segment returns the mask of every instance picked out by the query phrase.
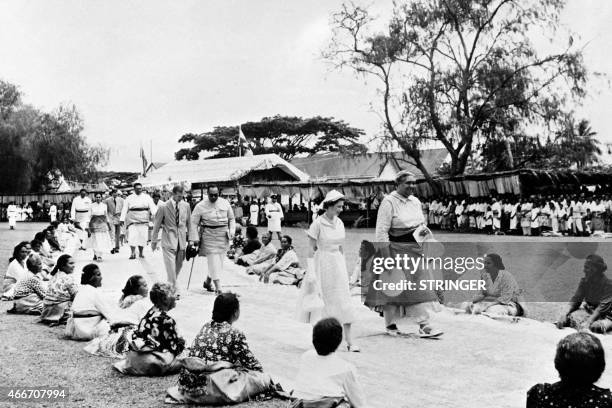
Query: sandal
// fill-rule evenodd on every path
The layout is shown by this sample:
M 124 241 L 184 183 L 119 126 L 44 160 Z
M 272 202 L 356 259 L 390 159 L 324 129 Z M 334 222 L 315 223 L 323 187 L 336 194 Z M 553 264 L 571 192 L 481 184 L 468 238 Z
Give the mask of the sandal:
M 347 351 L 350 352 L 361 352 L 360 348 L 356 345 L 352 344 L 354 345 L 347 345 Z
M 136 259 L 136 256 L 134 255 L 132 255 L 128 258 L 131 260 Z

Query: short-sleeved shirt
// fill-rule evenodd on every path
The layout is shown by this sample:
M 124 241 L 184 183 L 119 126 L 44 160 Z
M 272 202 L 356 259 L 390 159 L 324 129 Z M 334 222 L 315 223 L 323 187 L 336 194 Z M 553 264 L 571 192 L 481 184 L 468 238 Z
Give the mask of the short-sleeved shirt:
M 601 305 L 602 306 L 601 313 L 602 316 L 608 316 L 612 317 L 612 281 L 604 275 L 601 279 L 592 279 L 582 278 L 576 291 L 570 302 L 575 305 L 579 305 L 583 302 L 586 302 L 589 307 L 596 308 Z
M 166 352 L 170 352 L 176 356 L 184 350 L 185 342 L 177 333 L 175 320 L 165 312 L 160 310 L 156 307 L 152 307 L 141 320 L 136 331 L 132 335 L 132 339 L 137 345 L 146 346 L 157 351 Z
M 358 408 L 367 406 L 367 404 L 362 388 L 357 378 L 355 367 L 351 364 L 341 359 L 334 353 L 324 356 L 319 355 L 313 350 L 309 350 L 301 356 L 299 368 L 295 383 L 294 397 L 305 400 L 314 400 L 326 397 L 335 397 L 346 398 L 352 407 Z
M 46 290 L 46 286 L 38 276 L 34 275 L 21 280 L 16 283 L 14 290 L 14 298 L 16 299 L 28 296 L 32 294 L 36 294 L 42 300 L 45 296 Z
M 227 322 L 219 322 L 210 321 L 204 325 L 200 331 L 196 336 L 190 349 L 189 356 L 201 358 L 207 364 L 221 361 L 225 361 L 241 367 L 248 370 L 261 371 L 263 370 L 260 363 L 249 349 L 245 336 L 241 331 L 234 328 Z M 207 383 L 207 375 L 202 373 L 193 373 L 183 367 L 179 376 L 179 387 L 184 391 L 194 394 L 200 394 L 205 391 Z

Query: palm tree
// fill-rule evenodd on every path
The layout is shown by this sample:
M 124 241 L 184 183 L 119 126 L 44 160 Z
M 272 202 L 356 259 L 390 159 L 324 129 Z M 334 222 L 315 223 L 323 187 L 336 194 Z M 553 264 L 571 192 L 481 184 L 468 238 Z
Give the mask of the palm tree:
M 570 166 L 575 165 L 579 170 L 597 162 L 599 157 L 596 157 L 602 153 L 600 146 L 601 142 L 594 137 L 598 134 L 593 131 L 588 120 L 582 119 L 576 127 L 574 119 L 570 117 L 566 121 L 564 129 L 558 132 L 555 142 L 557 142 L 559 148 L 558 155 L 561 160 L 567 161 Z

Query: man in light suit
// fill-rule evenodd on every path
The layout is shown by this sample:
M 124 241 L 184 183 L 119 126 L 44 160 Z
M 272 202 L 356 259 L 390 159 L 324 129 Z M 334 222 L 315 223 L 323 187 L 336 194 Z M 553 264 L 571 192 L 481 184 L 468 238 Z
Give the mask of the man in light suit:
M 190 225 L 191 209 L 188 203 L 183 200 L 184 194 L 184 189 L 180 186 L 175 186 L 172 191 L 172 198 L 160 204 L 155 215 L 155 219 L 152 234 L 152 240 L 151 245 L 152 251 L 156 251 L 159 238 L 159 229 L 162 228 L 161 244 L 164 263 L 168 278 L 168 282 L 176 288 L 176 282 L 184 261 Z
M 120 216 L 123 208 L 124 202 L 123 198 L 119 196 L 117 189 L 113 189 L 109 198 L 104 201 L 107 206 L 109 219 L 112 226 L 110 231 L 111 237 L 115 244 L 114 248 L 111 251 L 111 253 L 118 253 L 120 248 L 121 227 L 120 222 Z

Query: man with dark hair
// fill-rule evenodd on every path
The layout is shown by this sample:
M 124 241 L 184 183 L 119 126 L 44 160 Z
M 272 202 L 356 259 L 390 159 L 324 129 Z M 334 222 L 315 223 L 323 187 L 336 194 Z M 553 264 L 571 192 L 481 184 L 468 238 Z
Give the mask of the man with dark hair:
M 190 242 L 196 246 L 201 243 L 200 250 L 200 254 L 206 256 L 208 267 L 208 277 L 204 284 L 205 289 L 212 291 L 211 280 L 214 282 L 216 292 L 221 293 L 220 274 L 223 270 L 223 261 L 235 232 L 236 223 L 234 214 L 229 201 L 219 196 L 219 188 L 215 186 L 209 186 L 207 190 L 208 194 L 193 210 L 191 217 L 191 223 L 189 232 L 190 236 Z M 198 234 L 201 227 L 201 236 Z
M 139 249 L 139 257 L 144 259 L 143 251 L 144 247 L 147 243 L 148 239 L 148 226 L 153 214 L 155 210 L 155 206 L 150 196 L 143 192 L 141 183 L 134 183 L 134 192 L 126 199 L 121 213 L 120 222 L 125 223 L 128 233 L 128 243 L 131 249 L 131 254 L 130 259 L 136 259 L 135 250 L 137 245 Z
M 120 220 L 121 214 L 124 204 L 124 199 L 118 195 L 117 189 L 113 189 L 110 194 L 110 196 L 105 201 L 108 210 L 109 220 L 111 227 L 111 238 L 113 238 L 115 245 L 111 252 L 112 253 L 118 253 L 120 248 L 121 228 L 121 224 Z
M 174 186 L 172 190 L 172 197 L 165 202 L 160 203 L 156 213 L 152 233 L 152 240 L 151 245 L 152 251 L 156 251 L 159 240 L 159 230 L 162 229 L 161 245 L 165 268 L 167 273 L 169 283 L 176 287 L 176 282 L 185 258 L 185 252 L 187 245 L 187 238 L 189 234 L 191 211 L 190 205 L 183 200 L 184 194 L 184 190 L 182 186 Z
M 351 364 L 339 358 L 335 352 L 342 341 L 343 333 L 342 325 L 336 318 L 326 318 L 318 322 L 313 329 L 313 343 L 315 350 L 310 350 L 304 353 L 301 358 L 292 396 L 304 402 L 312 403 L 317 406 L 344 406 L 348 402 L 349 406 L 356 408 L 366 407 L 367 403 L 361 386 L 358 380 L 355 367 Z
M 81 242 L 81 249 L 85 249 L 82 247 L 83 241 L 87 238 L 87 234 L 85 230 L 88 227 L 91 216 L 91 208 L 92 202 L 86 189 L 81 189 L 79 195 L 73 199 L 71 209 L 71 218 L 74 222 L 78 237 Z

